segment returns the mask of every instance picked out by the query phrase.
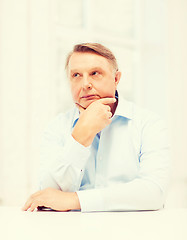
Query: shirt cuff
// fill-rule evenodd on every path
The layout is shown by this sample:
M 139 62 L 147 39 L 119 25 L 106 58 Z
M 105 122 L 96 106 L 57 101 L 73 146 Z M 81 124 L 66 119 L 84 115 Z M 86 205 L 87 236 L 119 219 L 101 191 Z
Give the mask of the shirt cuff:
M 76 192 L 78 196 L 80 203 L 81 208 L 81 212 L 85 212 L 102 211 L 106 211 L 105 206 L 106 206 L 104 198 L 104 189 L 91 189 L 89 190 L 84 190 L 78 191 Z

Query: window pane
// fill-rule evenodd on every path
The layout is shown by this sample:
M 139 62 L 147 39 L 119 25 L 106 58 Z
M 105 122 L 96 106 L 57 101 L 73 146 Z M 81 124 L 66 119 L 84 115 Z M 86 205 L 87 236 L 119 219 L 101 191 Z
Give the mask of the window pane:
M 117 34 L 117 36 L 126 37 L 132 37 L 133 35 L 133 5 L 134 1 L 132 0 L 117 0 L 113 1 L 103 0 L 97 0 L 93 1 L 93 5 L 92 18 L 94 31 L 95 30 L 100 32 L 105 31 L 105 33 Z

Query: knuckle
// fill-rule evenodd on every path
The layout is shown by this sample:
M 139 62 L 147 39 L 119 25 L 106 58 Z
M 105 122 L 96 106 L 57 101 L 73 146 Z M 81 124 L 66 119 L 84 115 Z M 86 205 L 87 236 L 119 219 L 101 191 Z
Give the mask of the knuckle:
M 31 195 L 29 199 L 29 200 L 33 201 L 34 199 L 34 195 Z
M 107 105 L 107 110 L 110 111 L 111 110 L 110 106 Z
M 32 202 L 33 205 L 37 205 L 38 201 L 37 199 L 34 199 Z
M 50 192 L 52 188 L 48 187 L 47 189 L 46 187 L 46 192 L 49 193 Z

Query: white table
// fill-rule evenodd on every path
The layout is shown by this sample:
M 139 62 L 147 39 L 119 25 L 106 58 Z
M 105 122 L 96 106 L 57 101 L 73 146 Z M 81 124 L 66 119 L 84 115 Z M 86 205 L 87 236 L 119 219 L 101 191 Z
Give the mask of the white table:
M 19 209 L 21 208 L 11 207 L 0 207 L 0 240 L 39 240 L 37 239 L 45 240 L 51 239 L 54 240 L 59 239 L 67 240 L 72 239 L 76 240 L 93 239 L 97 240 L 102 239 L 115 239 L 113 240 L 123 239 L 132 240 L 130 239 L 145 240 L 187 240 L 187 209 L 167 209 L 156 211 L 128 212 L 98 212 L 92 213 L 70 212 L 56 212 L 52 211 L 34 212 L 24 212 Z

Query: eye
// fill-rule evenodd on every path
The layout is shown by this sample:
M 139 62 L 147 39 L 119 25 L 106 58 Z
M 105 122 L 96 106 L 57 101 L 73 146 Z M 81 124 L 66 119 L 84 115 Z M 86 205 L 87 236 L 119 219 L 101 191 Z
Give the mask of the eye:
M 75 78 L 80 76 L 80 74 L 79 73 L 75 73 L 74 72 L 73 77 L 75 77 Z
M 95 71 L 91 73 L 93 74 L 91 75 L 95 76 L 99 74 L 97 71 Z

